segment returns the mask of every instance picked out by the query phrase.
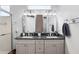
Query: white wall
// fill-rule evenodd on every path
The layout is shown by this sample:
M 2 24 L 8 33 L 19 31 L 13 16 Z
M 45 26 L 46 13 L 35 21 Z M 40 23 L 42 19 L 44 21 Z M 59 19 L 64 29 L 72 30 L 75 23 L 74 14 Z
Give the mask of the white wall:
M 71 37 L 66 37 L 65 42 L 65 52 L 67 53 L 71 53 L 69 54 L 74 53 L 79 53 L 79 24 L 69 24 L 70 27 Z M 59 22 L 59 32 L 62 33 L 62 26 L 65 19 L 68 19 L 69 20 L 79 16 L 79 6 L 75 5 L 76 6 L 72 5 L 71 6 L 67 5 L 69 6 L 60 6 L 60 8 L 58 12 L 57 11 L 57 15 Z
M 71 55 L 71 53 L 75 54 L 73 53 L 77 54 L 78 53 L 79 55 L 79 24 L 70 24 L 71 35 L 73 35 L 69 38 L 70 37 L 66 37 L 66 53 L 70 53 Z
M 25 6 L 19 6 L 21 5 L 18 6 L 14 5 L 16 6 L 11 6 L 12 19 L 12 28 L 13 32 L 12 30 L 13 34 L 13 48 L 15 48 L 15 38 L 20 35 L 20 34 L 22 31 L 22 22 L 21 24 L 22 20 L 22 16 L 25 9 L 26 11 L 27 7 Z M 18 33 L 16 33 L 17 30 Z

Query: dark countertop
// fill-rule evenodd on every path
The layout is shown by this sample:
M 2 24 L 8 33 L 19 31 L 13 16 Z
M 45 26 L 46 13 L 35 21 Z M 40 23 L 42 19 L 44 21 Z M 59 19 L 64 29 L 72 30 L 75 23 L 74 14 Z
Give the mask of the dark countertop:
M 29 37 L 26 36 L 24 37 L 17 37 L 14 39 L 19 40 L 64 40 L 64 36 L 53 36 L 49 37 L 51 36 L 45 37 L 34 37 L 30 36 L 32 37 L 28 36 Z

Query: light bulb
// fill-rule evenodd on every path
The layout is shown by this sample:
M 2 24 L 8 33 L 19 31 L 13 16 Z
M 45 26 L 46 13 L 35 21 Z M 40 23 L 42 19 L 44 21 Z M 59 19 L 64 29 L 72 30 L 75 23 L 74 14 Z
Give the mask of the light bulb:
M 56 13 L 53 13 L 53 15 L 56 15 Z
M 27 15 L 25 12 L 23 15 Z

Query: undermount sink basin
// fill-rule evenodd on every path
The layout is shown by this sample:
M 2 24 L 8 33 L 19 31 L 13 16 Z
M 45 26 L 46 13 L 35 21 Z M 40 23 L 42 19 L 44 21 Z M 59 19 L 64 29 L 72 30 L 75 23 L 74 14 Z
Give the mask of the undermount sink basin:
M 34 38 L 31 36 L 24 36 L 21 38 Z
M 59 38 L 56 36 L 48 36 L 45 38 Z

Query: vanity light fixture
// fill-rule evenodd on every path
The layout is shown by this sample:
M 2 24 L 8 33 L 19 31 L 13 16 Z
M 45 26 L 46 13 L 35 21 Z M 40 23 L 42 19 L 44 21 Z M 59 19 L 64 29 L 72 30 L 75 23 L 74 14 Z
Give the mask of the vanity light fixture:
M 23 13 L 23 15 L 28 15 L 25 13 Z
M 56 15 L 56 13 L 53 13 L 53 15 Z

